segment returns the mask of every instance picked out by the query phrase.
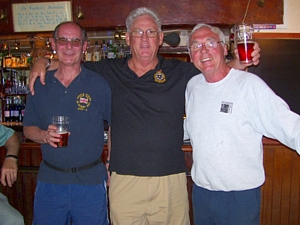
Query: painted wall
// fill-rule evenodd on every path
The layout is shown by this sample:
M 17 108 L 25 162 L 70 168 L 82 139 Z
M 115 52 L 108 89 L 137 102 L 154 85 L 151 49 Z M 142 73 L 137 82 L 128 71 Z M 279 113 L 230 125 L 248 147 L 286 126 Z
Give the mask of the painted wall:
M 262 30 L 259 32 L 274 33 L 300 33 L 300 22 L 299 24 L 300 18 L 300 0 L 284 0 L 284 24 L 275 26 L 277 27 L 277 28 L 273 30 Z M 267 0 L 266 3 L 267 4 L 268 4 Z

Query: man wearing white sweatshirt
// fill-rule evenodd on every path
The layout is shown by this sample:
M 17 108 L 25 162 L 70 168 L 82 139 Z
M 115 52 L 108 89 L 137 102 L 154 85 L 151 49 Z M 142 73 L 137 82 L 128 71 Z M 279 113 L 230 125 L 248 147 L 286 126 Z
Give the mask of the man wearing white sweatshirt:
M 259 225 L 260 219 L 260 188 L 265 179 L 263 164 L 263 155 L 262 136 L 270 137 L 277 140 L 300 153 L 300 117 L 289 109 L 288 105 L 279 97 L 256 75 L 246 72 L 233 69 L 227 66 L 224 58 L 227 53 L 224 34 L 219 28 L 203 24 L 197 24 L 188 38 L 188 44 L 191 61 L 203 74 L 193 77 L 187 85 L 186 94 L 185 138 L 190 138 L 193 149 L 193 155 L 192 178 L 195 184 L 193 190 L 194 221 L 196 225 L 206 225 L 210 224 L 225 225 Z

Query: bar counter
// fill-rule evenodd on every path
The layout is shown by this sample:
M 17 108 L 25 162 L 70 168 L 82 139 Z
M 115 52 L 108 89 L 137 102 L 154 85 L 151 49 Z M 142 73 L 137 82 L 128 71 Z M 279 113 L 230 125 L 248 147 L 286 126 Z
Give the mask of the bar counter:
M 264 165 L 266 173 L 266 181 L 262 188 L 261 221 L 262 225 L 300 225 L 300 156 L 294 151 L 274 140 L 263 138 L 264 152 Z M 24 139 L 21 145 L 18 164 L 19 164 L 18 179 L 12 188 L 4 187 L 0 184 L 0 191 L 4 193 L 8 198 L 11 204 L 23 214 L 26 225 L 32 224 L 32 213 L 34 194 L 37 174 L 42 157 L 39 144 L 28 141 Z M 187 144 L 181 146 L 185 156 L 187 171 L 187 187 L 189 194 L 191 224 L 193 224 L 192 218 L 193 216 L 191 195 L 193 183 L 190 176 L 190 171 L 192 163 L 192 147 Z M 0 147 L 1 165 L 3 161 L 6 153 L 5 147 Z M 107 147 L 105 144 L 103 153 L 101 157 L 104 163 L 107 155 Z

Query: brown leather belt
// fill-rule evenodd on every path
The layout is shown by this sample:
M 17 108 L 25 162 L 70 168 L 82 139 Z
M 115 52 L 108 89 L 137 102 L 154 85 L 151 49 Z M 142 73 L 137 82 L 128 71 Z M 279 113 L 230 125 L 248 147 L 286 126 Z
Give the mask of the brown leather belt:
M 80 167 L 66 168 L 60 168 L 55 166 L 51 164 L 45 160 L 43 160 L 45 165 L 52 169 L 62 172 L 76 173 L 76 172 L 89 169 L 101 163 L 101 160 L 99 159 L 91 163 Z

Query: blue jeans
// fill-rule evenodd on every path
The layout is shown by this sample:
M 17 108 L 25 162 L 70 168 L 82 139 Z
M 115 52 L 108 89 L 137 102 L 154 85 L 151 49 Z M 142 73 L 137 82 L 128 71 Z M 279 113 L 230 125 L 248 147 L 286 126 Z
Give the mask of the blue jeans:
M 103 178 L 103 183 L 96 185 L 79 185 L 75 184 L 69 185 L 63 185 L 51 184 L 38 181 L 37 184 L 34 202 L 34 214 L 33 225 L 67 225 L 71 224 L 76 225 L 108 225 L 108 220 L 106 183 Z
M 253 189 L 242 191 L 232 191 L 228 192 L 220 191 L 211 191 L 198 186 L 194 184 L 193 188 L 192 199 L 193 203 L 194 223 L 196 225 L 260 225 L 260 204 L 261 200 L 260 187 Z

